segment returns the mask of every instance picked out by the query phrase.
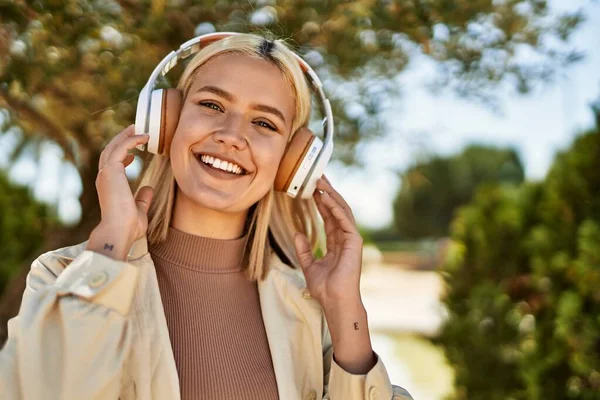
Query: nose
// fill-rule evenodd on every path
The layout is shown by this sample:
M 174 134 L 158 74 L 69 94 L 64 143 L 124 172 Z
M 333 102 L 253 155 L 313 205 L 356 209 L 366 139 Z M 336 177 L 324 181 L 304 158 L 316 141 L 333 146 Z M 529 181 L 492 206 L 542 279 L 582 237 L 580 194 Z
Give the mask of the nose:
M 246 134 L 245 130 L 245 125 L 242 117 L 231 115 L 226 120 L 222 128 L 214 132 L 213 139 L 218 143 L 225 146 L 227 149 L 232 148 L 239 151 L 244 150 L 247 146 Z

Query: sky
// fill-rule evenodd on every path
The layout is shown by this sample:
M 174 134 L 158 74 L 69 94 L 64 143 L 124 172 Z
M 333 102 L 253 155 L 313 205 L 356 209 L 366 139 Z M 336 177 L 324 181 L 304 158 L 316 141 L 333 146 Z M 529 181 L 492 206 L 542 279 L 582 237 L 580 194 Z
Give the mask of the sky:
M 524 163 L 527 180 L 538 180 L 544 177 L 557 151 L 567 148 L 577 134 L 593 125 L 593 116 L 588 105 L 600 95 L 600 3 L 587 0 L 555 0 L 548 3 L 557 10 L 586 10 L 588 19 L 572 37 L 572 43 L 586 54 L 586 58 L 563 72 L 555 84 L 549 84 L 525 96 L 514 95 L 507 91 L 498 93 L 503 114 L 495 113 L 479 102 L 459 98 L 448 91 L 436 96 L 426 87 L 435 71 L 431 63 L 421 57 L 412 60 L 408 68 L 398 79 L 402 88 L 402 95 L 397 101 L 397 110 L 392 110 L 387 118 L 389 132 L 382 138 L 363 147 L 361 155 L 368 168 L 350 172 L 334 164 L 326 172 L 333 184 L 348 201 L 359 223 L 369 228 L 383 228 L 393 220 L 391 203 L 399 187 L 399 181 L 396 170 L 406 168 L 424 151 L 441 154 L 455 154 L 470 143 L 477 143 L 515 147 Z
M 392 222 L 392 201 L 399 187 L 398 171 L 405 168 L 424 152 L 452 155 L 471 143 L 513 146 L 519 152 L 524 162 L 527 179 L 538 180 L 544 178 L 556 152 L 567 147 L 578 133 L 594 124 L 589 105 L 600 93 L 600 3 L 592 0 L 551 0 L 550 4 L 554 9 L 565 10 L 585 9 L 588 18 L 572 38 L 572 43 L 587 55 L 584 60 L 564 71 L 555 83 L 546 85 L 527 95 L 515 95 L 501 88 L 498 93 L 502 112 L 496 113 L 477 101 L 461 99 L 449 91 L 433 94 L 427 87 L 435 73 L 434 64 L 421 55 L 413 57 L 408 67 L 396 80 L 402 89 L 401 94 L 384 116 L 387 127 L 385 135 L 375 141 L 361 145 L 359 155 L 365 165 L 364 169 L 346 168 L 332 162 L 325 171 L 334 186 L 349 203 L 359 224 L 372 229 L 383 228 Z M 60 161 L 61 151 L 57 146 L 49 145 L 44 150 L 40 168 L 31 160 L 25 159 L 11 167 L 10 176 L 13 181 L 32 186 L 35 197 L 52 204 L 58 204 L 59 217 L 66 223 L 75 223 L 82 215 L 77 197 L 81 192 L 81 183 L 75 168 Z M 15 138 L 5 134 L 0 140 L 0 149 L 10 148 Z M 135 162 L 127 168 L 127 173 L 133 176 L 139 171 L 139 163 Z M 6 153 L 0 151 L 0 167 L 7 167 Z

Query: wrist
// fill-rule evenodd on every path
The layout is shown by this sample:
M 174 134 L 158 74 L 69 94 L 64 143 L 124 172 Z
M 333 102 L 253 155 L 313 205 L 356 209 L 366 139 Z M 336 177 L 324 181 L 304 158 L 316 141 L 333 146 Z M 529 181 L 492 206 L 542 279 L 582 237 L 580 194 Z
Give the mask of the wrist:
M 323 312 L 329 326 L 335 330 L 339 328 L 344 331 L 350 327 L 354 327 L 356 321 L 358 322 L 362 328 L 366 327 L 368 319 L 366 310 L 362 303 L 363 302 L 347 302 L 342 304 L 330 305 L 326 307 L 323 307 Z
M 130 236 L 125 229 L 102 222 L 92 230 L 86 248 L 88 250 L 96 252 L 119 261 L 125 261 L 132 243 Z
M 331 307 L 324 311 L 332 341 L 336 363 L 343 369 L 352 374 L 366 374 L 373 367 L 375 359 L 371 343 L 368 325 L 367 313 L 361 301 L 357 302 L 349 302 L 344 306 Z
M 322 302 L 321 306 L 325 314 L 330 313 L 337 313 L 342 310 L 350 311 L 348 310 L 360 311 L 365 309 L 360 294 L 359 294 L 341 298 L 333 298 L 327 299 Z

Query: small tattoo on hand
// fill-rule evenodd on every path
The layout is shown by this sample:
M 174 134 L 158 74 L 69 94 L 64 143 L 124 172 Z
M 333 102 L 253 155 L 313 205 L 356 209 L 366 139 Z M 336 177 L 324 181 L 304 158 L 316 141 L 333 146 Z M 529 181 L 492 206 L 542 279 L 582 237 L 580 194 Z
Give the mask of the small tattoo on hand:
M 112 245 L 105 243 L 104 248 L 106 250 L 112 251 L 113 249 L 113 245 Z
M 359 330 L 358 323 L 359 322 L 354 322 L 354 328 L 355 330 Z

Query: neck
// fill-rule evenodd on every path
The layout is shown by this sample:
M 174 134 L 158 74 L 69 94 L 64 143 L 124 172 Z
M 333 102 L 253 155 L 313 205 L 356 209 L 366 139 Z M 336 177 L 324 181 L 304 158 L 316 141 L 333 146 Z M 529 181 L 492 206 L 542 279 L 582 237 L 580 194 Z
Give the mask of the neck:
M 223 239 L 227 240 L 241 238 L 244 233 L 244 228 L 248 210 L 235 213 L 229 213 L 203 207 L 194 202 L 186 196 L 177 188 L 177 190 L 171 223 L 172 227 L 180 231 L 193 235 L 216 239 Z

